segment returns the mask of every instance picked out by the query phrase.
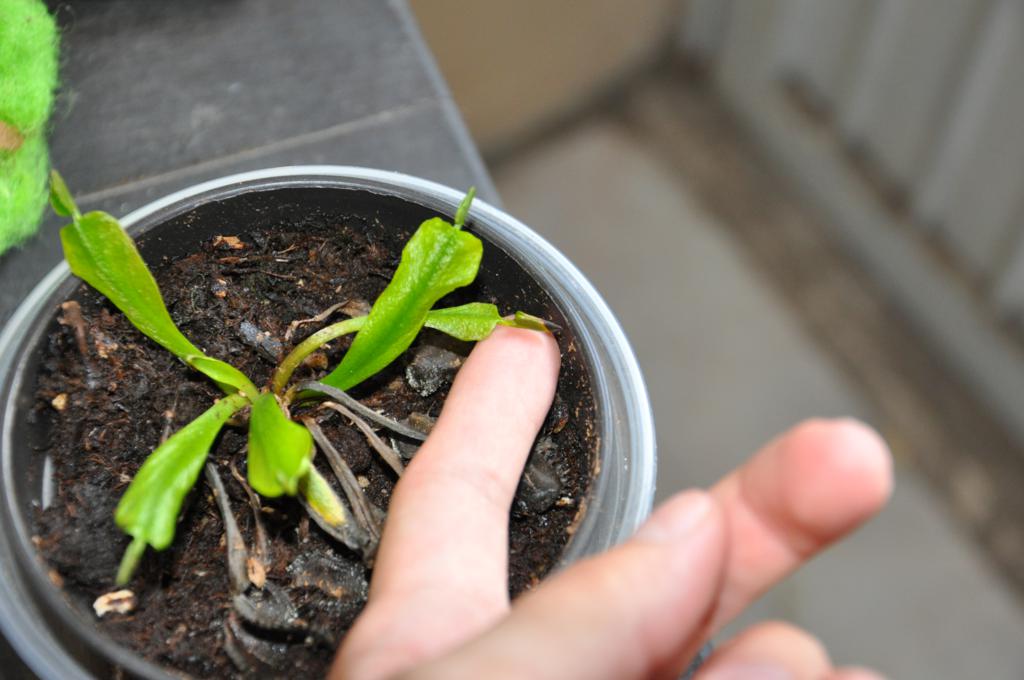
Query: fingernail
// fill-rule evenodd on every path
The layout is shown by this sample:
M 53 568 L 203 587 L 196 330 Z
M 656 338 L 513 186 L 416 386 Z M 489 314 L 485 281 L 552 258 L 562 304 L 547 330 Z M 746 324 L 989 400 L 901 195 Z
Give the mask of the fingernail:
M 759 663 L 739 662 L 733 663 L 726 662 L 705 670 L 700 676 L 701 680 L 795 680 L 795 676 L 787 669 L 781 666 Z
M 676 542 L 688 535 L 708 517 L 712 504 L 709 494 L 702 491 L 688 491 L 673 498 L 660 507 L 636 534 L 636 539 L 658 543 L 669 543 Z

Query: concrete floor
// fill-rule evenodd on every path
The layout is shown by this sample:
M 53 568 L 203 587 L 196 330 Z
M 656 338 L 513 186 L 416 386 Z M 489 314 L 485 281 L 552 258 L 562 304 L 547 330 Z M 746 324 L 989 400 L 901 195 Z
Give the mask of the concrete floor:
M 662 499 L 680 488 L 709 485 L 772 436 L 809 416 L 853 415 L 872 422 L 875 409 L 842 375 L 832 359 L 812 341 L 790 309 L 746 261 L 680 178 L 632 140 L 630 129 L 611 117 L 579 124 L 492 169 L 507 209 L 550 240 L 588 275 L 621 319 L 643 366 L 654 405 L 659 441 L 659 495 Z M 767 618 L 782 618 L 815 631 L 839 662 L 868 664 L 894 678 L 1020 678 L 1024 668 L 1024 614 L 1007 588 L 953 525 L 915 470 L 898 465 L 896 495 L 887 510 L 849 540 L 829 551 L 763 598 L 739 624 Z

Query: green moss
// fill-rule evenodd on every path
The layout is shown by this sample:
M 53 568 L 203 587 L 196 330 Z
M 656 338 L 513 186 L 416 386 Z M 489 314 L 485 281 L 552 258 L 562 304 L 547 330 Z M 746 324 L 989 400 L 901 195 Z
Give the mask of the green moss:
M 42 135 L 34 135 L 26 138 L 20 149 L 14 153 L 0 152 L 0 253 L 19 243 L 35 232 L 46 203 L 48 158 L 45 140 Z
M 5 251 L 35 231 L 46 201 L 48 155 L 45 140 L 46 124 L 53 104 L 53 94 L 57 84 L 58 33 L 55 23 L 41 0 L 0 0 L 0 122 L 17 132 L 24 139 L 18 149 L 0 151 L 0 252 Z
M 52 104 L 52 97 L 57 81 L 57 32 L 55 24 L 41 0 L 0 0 L 0 118 L 26 136 L 42 129 L 49 115 Z

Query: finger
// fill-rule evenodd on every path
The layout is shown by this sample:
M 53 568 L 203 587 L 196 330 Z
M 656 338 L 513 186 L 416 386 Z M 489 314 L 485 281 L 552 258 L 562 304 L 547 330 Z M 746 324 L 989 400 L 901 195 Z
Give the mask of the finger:
M 605 556 L 578 565 L 521 600 L 507 621 L 448 659 L 423 671 L 423 677 L 472 677 L 483 669 L 501 668 L 502 677 L 558 677 L 566 675 L 601 678 L 673 677 L 702 643 L 712 616 L 720 622 L 814 553 L 868 517 L 885 501 L 891 485 L 890 461 L 883 442 L 866 427 L 849 421 L 816 421 L 802 425 L 770 445 L 743 468 L 721 482 L 711 493 L 721 514 L 710 548 L 695 555 L 687 552 L 692 536 L 676 547 L 688 568 L 679 573 L 666 566 L 673 560 L 644 549 L 645 541 L 662 532 L 647 527 L 672 526 L 668 518 L 681 517 L 693 493 L 681 495 L 659 510 L 635 540 Z
M 724 646 L 715 651 L 696 676 L 696 680 L 820 680 L 830 677 L 832 667 L 826 651 L 819 641 L 802 630 L 785 623 L 771 622 L 758 625 L 742 633 Z
M 459 373 L 432 434 L 411 463 L 396 488 L 390 505 L 387 523 L 377 560 L 371 597 L 400 596 L 408 607 L 408 597 L 421 592 L 424 587 L 458 591 L 477 600 L 482 595 L 502 603 L 507 603 L 507 527 L 510 507 L 524 463 L 553 399 L 559 364 L 558 348 L 550 335 L 524 330 L 501 328 L 476 347 Z
M 395 669 L 450 648 L 486 627 L 508 610 L 507 558 L 509 510 L 523 466 L 552 401 L 557 379 L 560 358 L 557 344 L 548 333 L 498 327 L 489 339 L 478 343 L 459 372 L 435 428 L 404 473 L 393 494 L 375 566 L 368 607 L 347 637 L 342 657 L 357 658 L 364 669 Z
M 776 582 L 786 576 L 815 553 L 858 526 L 881 508 L 892 491 L 891 457 L 883 440 L 869 427 L 852 420 L 816 420 L 803 423 L 771 443 L 744 466 L 721 481 L 711 490 L 725 512 L 730 549 L 722 592 L 709 629 L 713 633 Z
M 725 560 L 725 534 L 722 514 L 708 493 L 695 491 L 678 495 L 660 507 L 633 539 L 605 554 L 581 562 L 548 580 L 544 586 L 521 597 L 503 622 L 453 654 L 413 671 L 408 678 L 532 678 L 540 680 L 561 678 L 615 679 L 675 677 L 696 649 L 686 644 L 705 623 L 715 598 Z

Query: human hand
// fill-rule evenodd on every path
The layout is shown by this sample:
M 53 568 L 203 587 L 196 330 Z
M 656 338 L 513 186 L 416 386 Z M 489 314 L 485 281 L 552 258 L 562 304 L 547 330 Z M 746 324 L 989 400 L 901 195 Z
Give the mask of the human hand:
M 886 446 L 874 431 L 854 421 L 808 421 L 775 440 L 709 491 L 684 491 L 662 505 L 629 542 L 556 574 L 509 606 L 507 582 L 508 513 L 522 468 L 553 398 L 560 359 L 554 339 L 537 332 L 501 328 L 476 346 L 459 373 L 433 433 L 407 468 L 392 497 L 366 608 L 345 639 L 330 677 L 356 680 L 454 678 L 608 679 L 677 678 L 705 641 L 768 588 L 875 513 L 891 493 L 891 463 Z M 867 680 L 876 676 L 864 670 L 834 670 L 823 647 L 808 634 L 784 623 L 758 625 L 716 650 L 697 676 L 702 680 L 755 679 Z

